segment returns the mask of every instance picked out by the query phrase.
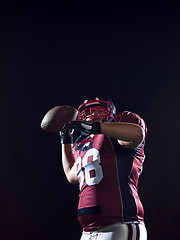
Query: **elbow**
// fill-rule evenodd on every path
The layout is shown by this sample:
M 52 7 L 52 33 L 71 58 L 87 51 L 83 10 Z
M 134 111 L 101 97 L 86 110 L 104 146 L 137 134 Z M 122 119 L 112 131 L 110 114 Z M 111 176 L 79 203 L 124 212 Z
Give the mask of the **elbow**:
M 137 134 L 136 143 L 137 147 L 142 144 L 142 143 L 145 139 L 145 132 L 142 127 L 139 126 L 138 133 Z
M 68 182 L 72 184 L 78 184 L 79 183 L 78 180 L 72 179 L 68 179 L 67 177 Z
M 79 183 L 78 180 L 74 179 L 68 179 L 68 182 L 72 184 L 78 184 Z
M 128 148 L 134 149 L 138 147 L 142 144 L 145 139 L 145 132 L 142 127 L 138 126 L 136 130 L 136 133 L 134 137 L 134 140 L 130 141 L 129 146 L 128 144 Z
M 77 176 L 71 173 L 67 174 L 66 173 L 66 177 L 69 183 L 74 184 L 78 184 L 79 182 Z

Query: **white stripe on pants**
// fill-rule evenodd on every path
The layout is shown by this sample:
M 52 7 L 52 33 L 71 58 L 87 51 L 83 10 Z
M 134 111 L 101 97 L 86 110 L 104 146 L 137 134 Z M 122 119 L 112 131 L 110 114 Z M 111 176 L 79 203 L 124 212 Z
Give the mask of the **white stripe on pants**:
M 147 233 L 145 225 L 141 223 L 140 224 L 134 223 L 117 223 L 115 224 L 114 224 L 99 228 L 100 229 L 90 232 L 83 232 L 80 240 L 147 240 Z

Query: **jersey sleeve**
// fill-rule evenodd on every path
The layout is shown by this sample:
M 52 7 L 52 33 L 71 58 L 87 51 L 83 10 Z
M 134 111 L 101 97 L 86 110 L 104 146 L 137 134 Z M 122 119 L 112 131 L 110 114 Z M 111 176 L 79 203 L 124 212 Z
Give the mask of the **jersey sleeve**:
M 141 126 L 144 130 L 145 132 L 145 136 L 147 136 L 147 127 L 144 120 L 137 114 L 129 111 L 125 111 L 123 112 L 118 116 L 120 116 L 118 120 L 118 122 L 125 122 L 137 124 Z

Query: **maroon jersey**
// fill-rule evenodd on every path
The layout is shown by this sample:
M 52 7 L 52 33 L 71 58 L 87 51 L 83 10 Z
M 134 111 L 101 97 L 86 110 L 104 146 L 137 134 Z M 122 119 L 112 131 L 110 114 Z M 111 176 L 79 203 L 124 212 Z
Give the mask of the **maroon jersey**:
M 73 146 L 73 153 L 75 160 L 75 164 L 79 181 L 80 192 L 79 194 L 78 217 L 84 231 L 91 231 L 103 226 L 119 222 L 135 222 L 144 221 L 144 213 L 142 205 L 138 195 L 138 182 L 139 176 L 142 170 L 142 165 L 145 157 L 144 152 L 144 142 L 137 149 L 130 149 L 124 148 L 119 144 L 117 140 L 108 137 L 102 134 L 90 136 Z M 126 111 L 115 116 L 115 122 L 127 122 L 139 124 L 147 133 L 147 130 L 144 121 L 136 114 Z

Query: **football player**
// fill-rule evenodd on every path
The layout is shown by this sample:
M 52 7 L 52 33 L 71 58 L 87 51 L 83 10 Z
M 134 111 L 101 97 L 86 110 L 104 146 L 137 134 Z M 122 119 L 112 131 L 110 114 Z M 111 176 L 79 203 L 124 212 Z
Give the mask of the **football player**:
M 78 109 L 78 120 L 70 122 L 64 125 L 64 131 L 60 132 L 60 136 L 62 145 L 62 162 L 64 171 L 67 178 L 70 183 L 79 183 L 79 191 L 78 218 L 82 226 L 82 235 L 81 240 L 86 240 L 90 239 L 95 240 L 147 240 L 147 235 L 146 228 L 144 222 L 144 210 L 138 194 L 138 179 L 142 171 L 142 167 L 145 156 L 144 151 L 145 139 L 147 132 L 146 124 L 140 116 L 134 113 L 127 111 L 116 113 L 116 109 L 112 101 L 108 98 L 103 98 L 96 96 L 85 99 Z M 73 132 L 79 132 L 79 138 L 73 143 Z

